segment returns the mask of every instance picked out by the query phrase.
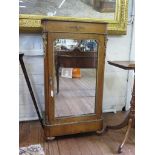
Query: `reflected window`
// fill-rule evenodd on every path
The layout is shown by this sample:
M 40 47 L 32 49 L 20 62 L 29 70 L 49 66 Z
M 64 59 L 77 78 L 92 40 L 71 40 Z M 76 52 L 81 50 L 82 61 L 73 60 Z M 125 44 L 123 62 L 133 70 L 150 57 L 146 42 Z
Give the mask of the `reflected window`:
M 55 50 L 65 50 L 70 51 L 68 50 L 72 51 L 77 48 L 82 52 L 96 52 L 97 50 L 97 44 L 96 40 L 80 40 L 64 39 L 57 39 L 55 42 L 55 46 L 54 44 Z

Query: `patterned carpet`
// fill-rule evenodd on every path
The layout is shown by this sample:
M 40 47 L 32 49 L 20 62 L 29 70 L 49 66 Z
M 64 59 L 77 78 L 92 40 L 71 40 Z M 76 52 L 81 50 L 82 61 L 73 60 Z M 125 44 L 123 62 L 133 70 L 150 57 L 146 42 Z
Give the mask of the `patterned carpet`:
M 19 150 L 19 155 L 45 155 L 45 154 L 41 145 L 39 144 L 35 145 L 31 145 L 27 147 L 20 147 Z

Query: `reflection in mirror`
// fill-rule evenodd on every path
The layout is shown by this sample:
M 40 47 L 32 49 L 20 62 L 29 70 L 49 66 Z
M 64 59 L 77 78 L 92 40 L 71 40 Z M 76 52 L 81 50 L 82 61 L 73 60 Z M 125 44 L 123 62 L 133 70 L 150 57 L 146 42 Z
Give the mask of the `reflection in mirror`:
M 94 5 L 94 8 L 100 12 L 107 12 L 105 13 L 109 12 L 110 13 L 108 14 L 113 13 L 115 12 L 116 4 L 116 0 L 94 0 L 93 7 Z M 83 0 L 86 1 L 90 1 L 88 0 Z
M 62 39 L 58 39 L 54 41 L 55 73 L 54 91 L 55 105 L 55 117 L 71 116 L 75 116 L 93 113 L 95 112 L 95 106 L 96 84 L 97 61 L 97 53 L 98 45 L 96 40 L 84 40 Z
M 44 1 L 40 0 L 20 0 L 19 3 L 19 13 L 22 14 L 44 15 L 49 16 L 64 16 L 68 17 L 87 18 L 96 18 L 109 19 L 114 20 L 115 16 L 115 14 L 116 0 L 48 0 Z

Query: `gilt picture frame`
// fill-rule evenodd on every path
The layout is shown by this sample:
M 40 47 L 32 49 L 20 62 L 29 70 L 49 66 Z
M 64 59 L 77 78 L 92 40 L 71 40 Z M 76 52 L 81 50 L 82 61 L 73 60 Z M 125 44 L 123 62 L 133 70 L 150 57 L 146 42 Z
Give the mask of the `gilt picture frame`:
M 52 16 L 32 13 L 28 14 L 24 13 L 21 12 L 19 15 L 19 28 L 20 32 L 26 32 L 41 33 L 42 30 L 41 19 L 51 19 L 55 20 L 78 21 L 82 21 L 98 23 L 107 22 L 108 24 L 108 34 L 115 35 L 124 35 L 126 34 L 127 26 L 128 8 L 128 0 L 114 0 L 116 1 L 115 6 L 115 10 L 114 17 L 113 19 L 103 18 L 94 18 L 88 17 L 88 18 L 80 16 L 79 17 L 71 16 L 62 16 L 64 15 L 58 16 Z M 109 12 L 112 10 L 114 10 L 114 7 L 108 8 L 104 7 L 101 7 L 99 11 L 102 13 L 102 11 Z M 97 10 L 95 5 L 96 1 L 99 2 L 99 0 L 93 0 L 92 2 L 93 6 L 92 7 Z M 100 2 L 104 0 L 100 0 L 99 7 L 102 3 Z

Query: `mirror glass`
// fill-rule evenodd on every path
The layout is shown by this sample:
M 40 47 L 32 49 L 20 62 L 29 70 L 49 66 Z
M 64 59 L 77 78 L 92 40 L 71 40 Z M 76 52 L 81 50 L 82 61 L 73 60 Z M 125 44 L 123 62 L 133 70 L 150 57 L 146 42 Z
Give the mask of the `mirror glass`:
M 54 68 L 55 66 L 54 73 L 55 76 L 54 81 L 54 89 L 55 111 L 55 117 L 71 116 L 75 116 L 95 113 L 96 87 L 97 62 L 98 58 L 98 44 L 96 40 L 86 40 L 64 39 L 57 39 L 54 43 L 54 53 L 55 63 Z
M 22 14 L 44 15 L 47 16 L 63 16 L 68 17 L 87 18 L 100 18 L 109 20 L 113 20 L 115 19 L 116 5 L 116 0 L 43 0 L 20 0 L 19 3 L 19 13 Z

